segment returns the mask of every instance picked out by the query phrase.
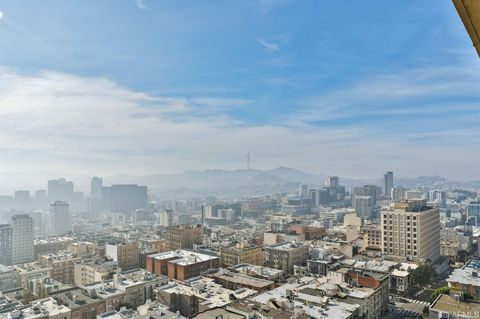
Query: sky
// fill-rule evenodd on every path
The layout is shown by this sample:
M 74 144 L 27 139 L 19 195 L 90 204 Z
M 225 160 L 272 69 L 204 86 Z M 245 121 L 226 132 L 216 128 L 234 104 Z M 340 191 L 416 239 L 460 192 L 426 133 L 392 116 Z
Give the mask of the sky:
M 246 153 L 251 152 L 251 167 L 261 169 L 287 166 L 310 172 L 359 178 L 381 176 L 385 170 L 393 170 L 396 176 L 438 175 L 457 180 L 480 180 L 480 60 L 450 0 L 433 1 L 261 0 L 211 0 L 207 1 L 161 0 L 78 0 L 68 1 L 0 0 L 0 175 L 42 172 L 95 175 L 174 173 L 190 170 L 246 168 Z

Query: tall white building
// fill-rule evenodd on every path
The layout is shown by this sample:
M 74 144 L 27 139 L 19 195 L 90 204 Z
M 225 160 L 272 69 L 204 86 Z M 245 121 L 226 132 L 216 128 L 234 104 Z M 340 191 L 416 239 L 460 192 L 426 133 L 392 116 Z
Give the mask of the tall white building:
M 381 215 L 382 235 L 382 251 L 385 255 L 409 258 L 415 260 L 429 260 L 433 262 L 440 256 L 440 215 L 438 207 L 430 207 L 426 205 L 426 199 L 421 200 L 407 200 L 395 203 L 388 209 L 382 210 Z
M 15 264 L 21 263 L 28 262 L 35 260 L 34 251 L 34 221 L 28 214 L 22 214 L 13 216 L 11 221 L 12 231 L 12 263 Z
M 100 177 L 93 177 L 91 180 L 91 198 L 100 199 L 103 185 L 103 179 Z
M 326 178 L 325 184 L 326 186 L 335 187 L 339 186 L 339 180 L 338 176 L 330 176 Z
M 71 218 L 69 210 L 69 203 L 62 201 L 56 201 L 51 203 L 50 208 L 50 212 L 49 233 L 55 235 L 65 235 L 71 231 Z

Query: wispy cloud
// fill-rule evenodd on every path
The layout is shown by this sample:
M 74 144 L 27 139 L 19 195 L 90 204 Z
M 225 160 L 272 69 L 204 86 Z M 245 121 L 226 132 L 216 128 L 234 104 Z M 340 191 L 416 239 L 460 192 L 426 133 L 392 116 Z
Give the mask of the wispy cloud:
M 263 48 L 265 52 L 270 53 L 276 52 L 280 50 L 280 46 L 277 43 L 269 42 L 262 38 L 257 39 L 257 41 Z
M 145 1 L 146 0 L 134 0 L 137 7 L 142 10 L 147 10 L 150 9 L 146 6 Z
M 303 120 L 320 120 L 325 121 L 358 116 L 385 115 L 426 113 L 444 110 L 443 105 L 451 109 L 452 99 L 457 99 L 454 110 L 459 111 L 463 108 L 479 107 L 480 93 L 477 86 L 480 81 L 480 75 L 476 69 L 464 66 L 438 66 L 434 67 L 404 70 L 392 74 L 382 75 L 374 75 L 358 81 L 349 86 L 331 90 L 322 95 L 306 99 L 303 110 L 297 114 Z M 433 102 L 435 105 L 434 109 L 430 106 Z M 466 102 L 462 99 L 472 100 Z
M 261 168 L 285 165 L 312 171 L 320 169 L 347 176 L 374 176 L 388 168 L 404 174 L 436 174 L 447 171 L 463 178 L 474 178 L 480 176 L 480 167 L 473 167 L 472 161 L 480 155 L 478 149 L 470 146 L 478 137 L 478 130 L 463 130 L 445 129 L 422 132 L 408 131 L 409 136 L 376 127 L 365 128 L 360 125 L 345 127 L 325 127 L 308 124 L 308 119 L 299 120 L 296 114 L 261 125 L 244 123 L 224 111 L 232 106 L 255 105 L 255 101 L 229 97 L 205 96 L 192 97 L 176 96 L 156 96 L 124 87 L 111 80 L 95 77 L 82 77 L 56 72 L 45 72 L 27 75 L 3 68 L 0 73 L 0 148 L 3 171 L 57 170 L 55 171 L 112 174 L 125 172 L 134 173 L 173 172 L 187 169 L 234 168 L 243 166 L 243 154 L 250 150 L 256 154 L 256 165 Z M 205 107 L 209 108 L 208 114 L 200 112 Z M 433 143 L 421 143 L 422 139 Z M 406 148 L 409 152 L 398 152 Z

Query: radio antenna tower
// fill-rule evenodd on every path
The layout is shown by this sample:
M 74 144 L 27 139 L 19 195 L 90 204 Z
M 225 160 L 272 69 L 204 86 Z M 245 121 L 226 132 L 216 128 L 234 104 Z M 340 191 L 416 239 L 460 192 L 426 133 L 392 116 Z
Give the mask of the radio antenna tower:
M 247 169 L 250 169 L 250 162 L 251 154 L 249 151 L 246 156 L 247 162 Z

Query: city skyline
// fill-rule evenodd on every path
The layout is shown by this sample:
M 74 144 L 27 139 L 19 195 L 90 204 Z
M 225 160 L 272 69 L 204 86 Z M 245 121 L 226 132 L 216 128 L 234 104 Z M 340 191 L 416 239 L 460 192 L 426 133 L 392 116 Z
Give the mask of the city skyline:
M 0 175 L 48 171 L 60 174 L 117 175 L 173 174 L 192 170 L 245 168 L 245 154 L 252 153 L 252 168 L 265 169 L 286 166 L 314 173 L 328 173 L 355 178 L 378 176 L 391 169 L 399 176 L 436 175 L 463 181 L 480 179 L 478 139 L 480 63 L 461 22 L 450 2 L 438 2 L 436 6 L 410 1 L 392 4 L 348 4 L 330 1 L 321 3 L 264 0 L 240 3 L 220 2 L 210 7 L 193 4 L 178 7 L 169 2 L 137 1 L 90 3 L 56 3 L 54 7 L 33 2 L 0 2 L 0 46 L 7 48 L 0 53 Z

